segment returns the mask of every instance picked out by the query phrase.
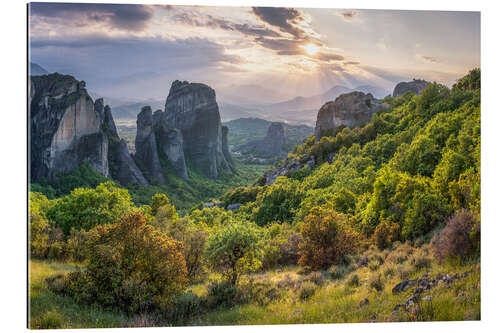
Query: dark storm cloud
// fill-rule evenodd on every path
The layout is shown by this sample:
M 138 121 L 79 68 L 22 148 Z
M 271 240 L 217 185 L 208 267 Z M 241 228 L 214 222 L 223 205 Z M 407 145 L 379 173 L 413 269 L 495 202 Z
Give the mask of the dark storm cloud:
M 74 3 L 30 3 L 30 14 L 34 17 L 38 17 L 62 20 L 71 24 L 84 25 L 91 25 L 100 22 L 108 24 L 111 27 L 118 29 L 137 31 L 143 30 L 153 15 L 153 11 L 151 7 L 141 5 L 125 4 L 96 4 Z
M 176 21 L 188 25 L 199 27 L 208 27 L 216 29 L 220 29 L 239 32 L 247 36 L 258 36 L 279 37 L 280 35 L 276 32 L 267 28 L 260 26 L 254 26 L 247 24 L 239 24 L 223 19 L 214 17 L 210 15 L 206 15 L 202 16 L 197 14 L 191 13 L 179 13 L 171 17 Z
M 255 15 L 262 21 L 272 26 L 277 27 L 281 30 L 280 31 L 288 33 L 297 38 L 302 38 L 305 34 L 303 30 L 299 28 L 291 23 L 298 23 L 304 20 L 303 14 L 296 9 L 292 8 L 268 7 L 253 7 L 252 10 Z

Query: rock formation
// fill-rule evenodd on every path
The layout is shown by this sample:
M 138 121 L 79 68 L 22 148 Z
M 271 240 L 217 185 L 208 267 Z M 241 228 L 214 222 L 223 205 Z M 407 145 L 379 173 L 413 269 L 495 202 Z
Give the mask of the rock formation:
M 415 94 L 419 95 L 422 91 L 429 83 L 428 81 L 417 79 L 413 79 L 413 81 L 407 82 L 401 82 L 396 85 L 393 92 L 393 97 L 397 97 L 402 96 L 405 92 L 409 91 Z
M 370 93 L 366 94 L 357 91 L 341 95 L 332 102 L 328 102 L 322 106 L 318 113 L 317 118 L 316 125 L 314 133 L 317 140 L 328 133 L 336 130 L 339 126 L 343 126 L 351 128 L 359 125 L 363 123 L 368 123 L 374 113 L 385 107 L 385 105 L 380 101 L 374 98 Z
M 262 139 L 257 140 L 253 140 L 246 143 L 237 147 L 236 146 L 236 150 L 244 153 L 249 153 L 261 157 L 265 157 L 282 156 L 286 155 L 286 151 L 282 150 L 283 145 L 286 143 L 287 139 L 285 132 L 285 129 L 282 123 L 274 122 L 269 126 L 266 137 Z
M 71 171 L 87 161 L 92 168 L 107 177 L 109 173 L 108 162 L 108 139 L 101 129 L 101 118 L 94 108 L 94 104 L 86 90 L 84 81 L 77 81 L 72 76 L 55 73 L 54 74 L 30 77 L 29 101 L 30 123 L 30 176 L 32 181 L 37 181 L 43 178 L 50 179 L 59 173 L 63 174 Z
M 125 185 L 129 183 L 148 184 L 141 172 L 137 167 L 129 152 L 125 142 L 119 138 L 109 106 L 105 106 L 103 99 L 97 99 L 94 103 L 88 94 L 83 81 L 79 82 L 71 76 L 56 73 L 48 75 L 29 77 L 29 93 L 28 98 L 30 114 L 30 164 L 31 180 L 35 182 L 42 178 L 51 179 L 56 175 L 70 172 L 86 161 L 92 168 L 103 175 L 114 179 Z
M 186 158 L 190 160 L 193 166 L 198 169 L 210 178 L 216 178 L 221 170 L 227 170 L 231 168 L 230 163 L 223 152 L 228 149 L 223 144 L 223 133 L 219 109 L 216 100 L 215 91 L 207 85 L 198 83 L 190 83 L 186 81 L 179 81 L 177 80 L 172 83 L 169 94 L 166 101 L 164 115 L 158 117 L 168 129 L 178 129 L 182 135 L 183 151 Z
M 157 182 L 161 184 L 165 184 L 165 180 L 159 158 L 157 148 L 156 136 L 153 130 L 153 117 L 151 107 L 145 106 L 138 115 L 137 120 L 137 130 L 135 142 L 136 153 L 135 154 L 135 160 L 138 162 L 146 176 L 150 181 Z
M 164 120 L 165 113 L 160 110 L 155 112 L 153 119 L 154 125 L 154 132 L 156 133 L 158 148 L 166 157 L 176 172 L 178 176 L 184 179 L 188 179 L 187 167 L 186 166 L 184 154 L 184 145 L 182 132 L 176 128 L 169 128 Z

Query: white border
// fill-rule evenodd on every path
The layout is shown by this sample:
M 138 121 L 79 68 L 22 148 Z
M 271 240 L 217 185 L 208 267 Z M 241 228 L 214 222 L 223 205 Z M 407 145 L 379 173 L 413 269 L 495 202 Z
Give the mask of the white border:
M 296 332 L 311 330 L 326 332 L 337 331 L 362 332 L 423 331 L 440 331 L 469 332 L 480 329 L 491 330 L 500 326 L 499 305 L 499 267 L 498 262 L 500 226 L 497 190 L 500 184 L 498 175 L 500 171 L 498 145 L 500 141 L 498 126 L 500 126 L 500 85 L 498 33 L 500 29 L 499 2 L 491 1 L 424 0 L 408 2 L 384 0 L 340 0 L 332 1 L 310 0 L 193 0 L 154 1 L 142 0 L 131 1 L 125 0 L 87 1 L 80 2 L 131 3 L 204 5 L 314 7 L 426 10 L 454 10 L 481 11 L 482 123 L 482 246 L 482 320 L 478 322 L 363 324 L 249 326 L 230 327 L 174 328 L 166 329 L 181 332 L 231 332 L 236 329 L 240 332 L 252 332 L 256 329 L 265 332 L 285 331 Z M 2 76 L 0 80 L 2 97 L 0 130 L 2 187 L 0 219 L 2 228 L 0 243 L 2 259 L 1 264 L 1 327 L 6 332 L 25 330 L 26 324 L 26 127 L 26 6 L 23 1 L 3 1 L 1 5 L 2 45 L 1 60 Z M 149 330 L 165 330 L 166 328 L 154 328 Z M 147 330 L 135 329 L 134 332 Z M 106 330 L 91 330 L 101 332 Z

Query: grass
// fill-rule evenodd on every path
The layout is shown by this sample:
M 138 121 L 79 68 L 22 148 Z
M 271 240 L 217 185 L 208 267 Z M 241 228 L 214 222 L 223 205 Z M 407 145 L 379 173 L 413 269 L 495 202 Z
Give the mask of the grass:
M 239 287 L 247 303 L 228 308 L 207 309 L 203 314 L 189 320 L 187 325 L 227 325 L 333 323 L 384 322 L 401 321 L 459 321 L 480 319 L 480 264 L 475 262 L 465 265 L 450 263 L 440 264 L 433 260 L 428 245 L 412 249 L 403 243 L 388 255 L 372 249 L 363 254 L 371 260 L 380 257 L 385 258 L 378 268 L 354 265 L 331 267 L 328 271 L 305 274 L 300 267 L 289 267 L 250 274 L 241 277 Z M 30 260 L 31 328 L 121 327 L 126 326 L 148 326 L 155 325 L 146 317 L 128 317 L 124 314 L 76 304 L 71 298 L 54 294 L 46 289 L 43 279 L 57 273 L 66 273 L 76 269 L 76 265 Z M 439 283 L 431 289 L 423 292 L 421 297 L 431 296 L 430 300 L 418 302 L 412 311 L 400 310 L 394 311 L 395 306 L 408 300 L 415 288 L 396 294 L 392 294 L 392 288 L 403 280 L 398 271 L 404 271 L 404 279 L 420 278 L 427 272 L 432 278 L 438 274 L 460 274 L 464 272 L 471 272 L 468 276 L 449 284 Z M 187 289 L 202 298 L 207 296 L 207 289 L 211 282 L 221 278 L 218 274 L 210 273 L 203 283 L 192 285 Z M 266 292 L 274 288 L 280 296 L 267 299 Z M 169 326 L 167 322 L 160 326 Z
M 70 297 L 57 295 L 47 289 L 44 280 L 48 277 L 60 273 L 67 273 L 75 270 L 78 266 L 71 264 L 33 260 L 30 260 L 30 273 L 29 290 L 30 294 L 29 323 L 30 328 L 34 329 L 63 328 L 97 328 L 122 327 L 127 324 L 128 318 L 123 314 L 104 310 L 96 306 L 84 306 L 76 304 Z

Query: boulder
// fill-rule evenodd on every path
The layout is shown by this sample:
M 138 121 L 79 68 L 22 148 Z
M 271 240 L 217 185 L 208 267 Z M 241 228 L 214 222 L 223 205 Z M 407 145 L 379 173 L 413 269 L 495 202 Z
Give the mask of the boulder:
M 351 128 L 369 122 L 374 113 L 388 106 L 373 97 L 370 93 L 366 94 L 357 91 L 341 95 L 332 102 L 328 102 L 321 107 L 318 113 L 315 130 L 315 134 L 316 142 L 320 140 L 322 136 L 332 133 L 341 126 L 343 126 Z
M 409 91 L 415 94 L 419 95 L 422 91 L 430 82 L 428 82 L 424 80 L 416 79 L 418 80 L 414 79 L 412 81 L 408 82 L 401 82 L 396 85 L 393 92 L 392 96 L 394 97 L 398 97 L 403 95 L 408 91 Z

